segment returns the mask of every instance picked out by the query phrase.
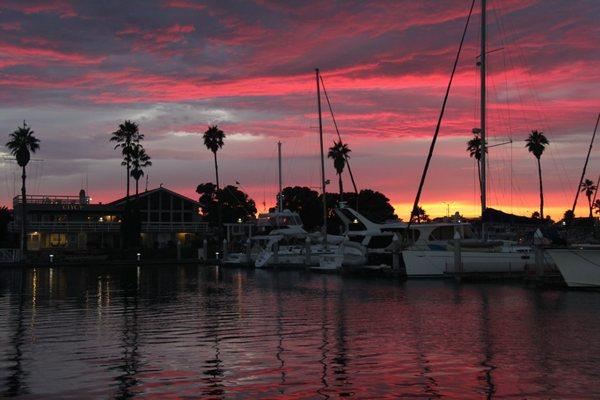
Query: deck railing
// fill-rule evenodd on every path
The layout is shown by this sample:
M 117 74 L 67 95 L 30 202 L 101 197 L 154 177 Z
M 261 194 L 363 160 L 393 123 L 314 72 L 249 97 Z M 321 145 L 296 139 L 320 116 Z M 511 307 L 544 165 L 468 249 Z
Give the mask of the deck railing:
M 15 263 L 20 261 L 20 251 L 19 249 L 7 248 L 4 248 L 0 249 L 0 263 Z
M 27 195 L 27 204 L 45 204 L 52 205 L 83 204 L 89 204 L 90 198 L 85 196 L 82 203 L 82 199 L 78 196 L 52 195 Z M 22 196 L 18 195 L 13 198 L 13 205 L 18 205 L 22 204 Z
M 70 232 L 118 232 L 122 223 L 116 222 L 97 222 L 79 221 L 57 222 L 39 222 L 29 221 L 26 228 L 30 232 L 53 232 L 57 233 Z M 142 222 L 141 227 L 141 232 L 175 232 L 198 233 L 204 233 L 208 232 L 208 223 L 204 222 Z M 8 229 L 12 232 L 19 232 L 20 228 L 20 223 L 11 222 Z

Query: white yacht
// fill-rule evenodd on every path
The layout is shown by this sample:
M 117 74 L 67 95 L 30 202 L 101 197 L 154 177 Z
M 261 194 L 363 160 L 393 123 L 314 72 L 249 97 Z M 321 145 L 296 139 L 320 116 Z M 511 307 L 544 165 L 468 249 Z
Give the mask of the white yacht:
M 546 251 L 555 263 L 566 283 L 570 287 L 600 287 L 600 245 L 574 245 L 569 248 L 557 249 L 547 249 Z
M 257 223 L 257 230 L 260 234 L 250 238 L 249 248 L 246 253 L 231 253 L 223 262 L 228 265 L 243 265 L 249 262 L 258 268 L 278 267 L 283 268 L 306 266 L 316 270 L 339 270 L 343 265 L 350 266 L 364 265 L 366 258 L 365 248 L 359 244 L 348 241 L 345 237 L 328 235 L 326 243 L 323 239 L 323 235 L 319 233 L 310 234 L 303 229 L 299 214 L 286 210 L 260 214 Z
M 456 217 L 448 222 L 412 224 L 402 254 L 407 277 L 440 277 L 455 271 L 454 266 L 455 253 L 452 239 L 457 235 L 461 238 L 461 249 L 463 272 L 523 272 L 527 266 L 534 262 L 530 247 L 506 241 L 480 241 L 475 235 L 470 225 Z M 405 237 L 408 224 L 401 221 L 388 222 L 383 224 L 374 223 L 350 207 L 340 207 L 336 212 L 344 224 L 346 236 L 351 240 L 363 244 L 367 249 L 370 263 L 380 261 L 389 263 L 392 251 L 399 243 L 399 239 Z

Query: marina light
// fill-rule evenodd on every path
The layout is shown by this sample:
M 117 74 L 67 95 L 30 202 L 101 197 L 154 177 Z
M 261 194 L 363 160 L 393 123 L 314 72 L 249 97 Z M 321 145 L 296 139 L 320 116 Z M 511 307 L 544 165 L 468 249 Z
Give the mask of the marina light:
M 137 255 L 137 261 L 140 261 L 141 257 L 141 253 L 138 252 L 136 255 Z
M 54 263 L 53 262 L 54 255 L 52 254 L 49 255 L 50 263 Z
M 356 217 L 353 221 L 354 224 L 358 224 L 358 222 L 359 222 L 357 218 Z
M 104 221 L 103 217 L 100 217 L 99 220 L 99 222 L 103 222 Z
M 240 218 L 238 218 L 237 222 L 240 223 L 242 223 L 242 219 Z
M 219 258 L 219 252 L 215 252 L 215 256 L 218 261 Z

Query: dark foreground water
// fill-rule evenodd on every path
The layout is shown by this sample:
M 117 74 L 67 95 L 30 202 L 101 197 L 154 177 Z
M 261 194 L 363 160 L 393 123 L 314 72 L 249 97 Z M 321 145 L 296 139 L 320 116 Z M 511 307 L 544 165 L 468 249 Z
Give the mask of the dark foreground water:
M 0 270 L 0 395 L 27 398 L 268 398 L 489 398 L 598 398 L 600 394 L 600 292 L 538 291 L 516 285 L 496 284 L 463 284 L 440 281 L 410 281 L 402 284 L 388 279 L 354 278 L 298 272 L 279 273 L 190 266 L 169 266 L 134 268 L 66 268 L 18 270 Z

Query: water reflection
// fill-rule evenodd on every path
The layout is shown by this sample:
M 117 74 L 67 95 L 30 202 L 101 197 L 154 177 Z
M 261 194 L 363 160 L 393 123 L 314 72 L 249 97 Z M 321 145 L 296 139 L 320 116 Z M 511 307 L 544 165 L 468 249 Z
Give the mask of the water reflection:
M 0 394 L 7 397 L 96 398 L 176 397 L 229 398 L 435 398 L 592 398 L 600 396 L 600 340 L 597 333 L 600 328 L 600 292 L 538 291 L 516 285 L 461 285 L 439 281 L 412 281 L 400 283 L 384 279 L 355 278 L 297 272 L 254 271 L 190 266 L 155 267 L 12 269 L 0 270 L 0 363 Z

